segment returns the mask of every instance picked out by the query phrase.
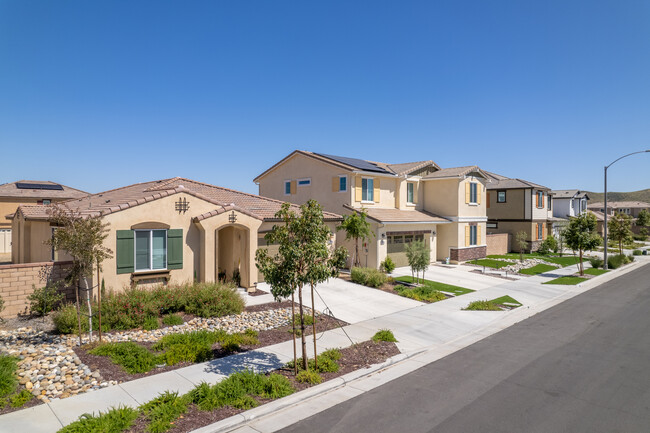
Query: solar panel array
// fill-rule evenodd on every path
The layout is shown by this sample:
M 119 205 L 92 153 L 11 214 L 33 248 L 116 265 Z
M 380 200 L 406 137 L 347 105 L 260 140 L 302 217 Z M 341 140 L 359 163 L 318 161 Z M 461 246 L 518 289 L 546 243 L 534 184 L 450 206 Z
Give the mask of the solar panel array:
M 62 186 L 58 184 L 50 184 L 30 183 L 19 182 L 15 184 L 18 189 L 49 190 L 63 190 Z
M 388 171 L 384 169 L 379 167 L 371 162 L 359 159 L 323 154 L 315 153 L 318 155 L 340 162 L 354 167 L 361 170 L 373 172 L 392 174 Z

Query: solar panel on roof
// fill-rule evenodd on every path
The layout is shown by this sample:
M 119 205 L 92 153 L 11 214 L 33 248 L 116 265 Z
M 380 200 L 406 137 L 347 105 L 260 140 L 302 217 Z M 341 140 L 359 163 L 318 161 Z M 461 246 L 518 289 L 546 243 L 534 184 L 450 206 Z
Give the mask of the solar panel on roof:
M 343 157 L 317 153 L 315 154 L 340 162 L 352 166 L 361 170 L 375 172 L 393 174 L 388 171 L 370 162 L 364 160 L 353 158 Z
M 19 182 L 15 185 L 19 189 L 25 189 L 48 190 L 63 190 L 62 186 L 58 184 L 48 184 L 32 183 L 28 183 Z

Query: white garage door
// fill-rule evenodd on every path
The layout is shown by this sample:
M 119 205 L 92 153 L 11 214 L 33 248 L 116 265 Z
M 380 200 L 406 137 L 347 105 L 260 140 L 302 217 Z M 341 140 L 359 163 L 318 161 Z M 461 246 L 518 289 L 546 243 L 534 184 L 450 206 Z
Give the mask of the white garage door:
M 5 253 L 11 253 L 11 229 L 0 229 L 0 254 Z

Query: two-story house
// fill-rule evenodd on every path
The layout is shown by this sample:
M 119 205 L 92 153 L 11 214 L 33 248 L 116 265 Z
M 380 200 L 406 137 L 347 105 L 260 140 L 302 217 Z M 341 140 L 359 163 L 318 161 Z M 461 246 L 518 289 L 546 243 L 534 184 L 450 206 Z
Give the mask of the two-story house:
M 539 244 L 546 238 L 553 221 L 553 211 L 554 201 L 550 188 L 520 179 L 514 179 L 493 173 L 488 173 L 489 181 L 487 185 L 487 214 L 488 218 L 487 225 L 488 233 L 508 233 L 510 237 L 510 250 L 519 252 L 519 247 L 515 241 L 516 234 L 522 231 L 526 233 L 528 242 L 527 251 L 535 251 L 539 248 Z
M 384 163 L 296 150 L 255 178 L 260 194 L 273 198 L 299 204 L 315 198 L 327 211 L 346 214 L 363 209 L 367 213 L 374 237 L 365 243 L 361 252 L 361 261 L 364 266 L 377 267 L 388 256 L 399 266 L 406 266 L 405 246 L 413 241 L 422 240 L 431 248 L 431 262 L 449 257 L 454 262 L 485 256 L 485 202 L 485 176 L 476 166 L 443 170 L 431 160 L 397 164 Z M 338 236 L 337 241 L 351 250 L 353 245 L 344 241 L 344 236 Z
M 561 227 L 567 226 L 569 222 L 569 218 L 577 216 L 587 212 L 587 204 L 589 197 L 586 192 L 575 189 L 571 190 L 555 190 L 551 192 L 553 199 L 553 214 L 554 220 L 552 226 L 552 231 L 555 236 L 558 236 Z

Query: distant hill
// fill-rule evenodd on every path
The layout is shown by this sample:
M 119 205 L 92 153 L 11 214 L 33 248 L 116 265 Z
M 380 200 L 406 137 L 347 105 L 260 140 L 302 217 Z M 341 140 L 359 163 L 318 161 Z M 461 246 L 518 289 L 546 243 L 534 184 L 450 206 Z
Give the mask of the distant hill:
M 640 201 L 650 203 L 650 189 L 643 190 L 631 192 L 608 192 L 608 201 Z M 590 203 L 602 202 L 604 199 L 604 193 L 588 192 L 587 193 L 590 199 Z

